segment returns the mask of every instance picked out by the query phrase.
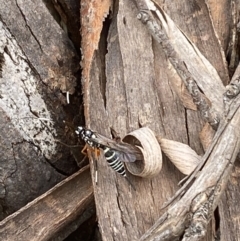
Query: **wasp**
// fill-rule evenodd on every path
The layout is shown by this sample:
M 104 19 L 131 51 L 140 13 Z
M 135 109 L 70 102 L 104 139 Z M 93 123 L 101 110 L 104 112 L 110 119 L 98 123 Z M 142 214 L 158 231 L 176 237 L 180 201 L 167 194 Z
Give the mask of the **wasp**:
M 125 168 L 123 162 L 135 162 L 136 160 L 140 160 L 142 159 L 142 155 L 139 150 L 139 149 L 134 146 L 127 143 L 125 143 L 119 140 L 118 141 L 111 139 L 108 138 L 81 126 L 79 126 L 75 132 L 76 132 L 87 145 L 94 149 L 100 150 L 101 149 L 108 164 L 112 169 L 127 179 L 127 180 L 131 185 L 134 189 L 135 189 L 133 185 L 128 178 L 126 174 Z

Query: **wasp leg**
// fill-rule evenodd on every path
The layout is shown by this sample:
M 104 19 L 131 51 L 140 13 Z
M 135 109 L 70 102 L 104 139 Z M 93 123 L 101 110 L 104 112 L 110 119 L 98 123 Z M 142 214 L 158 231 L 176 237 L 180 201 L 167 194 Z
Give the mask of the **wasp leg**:
M 94 161 L 93 159 L 94 163 L 93 161 L 95 172 L 95 183 L 97 186 L 98 180 L 98 171 L 97 158 L 98 158 L 100 154 L 100 150 L 96 148 L 94 148 Z
M 79 162 L 77 162 L 78 167 L 81 168 L 83 163 L 84 163 L 85 159 L 86 161 L 87 156 L 83 156 L 85 157 Z
M 86 143 L 85 145 L 81 151 L 81 152 L 83 155 L 88 156 L 87 152 L 88 146 Z
M 95 147 L 94 149 L 94 153 L 93 164 L 95 172 L 95 182 L 97 185 L 97 177 L 98 179 L 97 170 L 97 163 L 95 157 L 96 157 L 96 153 L 97 149 Z M 86 144 L 82 150 L 81 151 L 82 154 L 85 155 L 84 160 L 83 158 L 82 162 L 84 161 L 87 156 L 88 158 L 88 154 L 87 152 L 88 150 L 93 151 L 93 149 L 91 148 Z
M 87 147 L 87 145 L 85 145 L 83 149 L 82 148 L 81 152 L 84 156 L 84 158 L 79 162 L 77 162 L 78 167 L 83 167 L 81 165 L 83 164 L 87 157 L 88 156 L 86 151 Z

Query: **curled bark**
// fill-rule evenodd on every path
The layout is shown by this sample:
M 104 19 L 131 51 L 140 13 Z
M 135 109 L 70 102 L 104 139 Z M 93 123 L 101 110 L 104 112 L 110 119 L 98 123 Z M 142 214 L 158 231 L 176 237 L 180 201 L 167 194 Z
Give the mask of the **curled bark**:
M 239 126 L 240 118 L 240 96 L 238 96 L 231 105 L 231 111 L 226 118 L 222 120 L 221 124 L 218 129 L 211 145 L 207 150 L 199 165 L 187 181 L 171 200 L 172 201 L 177 198 L 180 198 L 178 202 L 171 206 L 155 224 L 152 228 L 141 237 L 141 241 L 153 240 L 157 238 L 156 240 L 174 240 L 175 237 L 184 234 L 183 241 L 192 240 L 200 240 L 206 233 L 206 228 L 208 223 L 211 218 L 213 213 L 224 190 L 236 158 L 240 148 L 240 130 Z M 186 191 L 186 189 L 194 179 L 194 181 L 190 188 Z
M 183 240 L 199 240 L 204 237 L 207 231 L 207 225 L 218 203 L 220 196 L 224 190 L 235 160 L 239 151 L 240 146 L 240 142 L 239 138 L 240 132 L 238 125 L 240 119 L 239 102 L 240 98 L 239 96 L 231 102 L 227 116 L 221 119 L 221 123 L 211 145 L 207 150 L 200 163 L 181 189 L 177 192 L 168 204 L 178 197 L 179 201 L 168 209 L 149 231 L 142 236 L 141 240 L 175 240 L 178 236 L 183 235 Z M 165 14 L 161 8 L 151 1 L 148 0 L 144 1 L 137 1 L 136 4 L 140 11 L 138 17 L 143 23 L 147 25 L 152 35 L 162 47 L 166 55 L 187 87 L 187 88 L 204 119 L 210 123 L 214 129 L 217 129 L 219 120 L 211 110 L 210 106 L 198 88 L 196 80 L 186 66 L 170 43 L 166 33 L 166 27 L 169 23 L 169 18 Z M 225 95 L 230 99 L 235 97 L 239 92 L 236 84 L 229 87 Z M 221 114 L 221 108 L 218 113 Z M 218 98 L 222 97 L 219 94 Z M 199 170 L 202 173 L 198 174 Z

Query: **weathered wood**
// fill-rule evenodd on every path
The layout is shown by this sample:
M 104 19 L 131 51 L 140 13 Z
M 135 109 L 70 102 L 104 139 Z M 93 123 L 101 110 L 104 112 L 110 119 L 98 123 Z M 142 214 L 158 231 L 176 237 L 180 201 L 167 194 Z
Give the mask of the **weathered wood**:
M 218 0 L 207 0 L 206 3 L 209 9 L 210 16 L 212 20 L 214 29 L 217 33 L 216 37 L 220 38 L 219 39 L 225 54 L 225 55 L 229 54 L 227 53 L 229 46 L 229 41 L 231 36 L 233 37 L 231 32 L 235 31 L 234 28 L 235 17 L 233 11 L 236 11 L 237 5 L 236 1 L 234 0 L 228 1 L 230 0 L 222 0 L 220 4 Z
M 202 162 L 205 165 L 201 164 L 201 171 L 192 185 L 176 204 L 169 208 L 148 232 L 146 232 L 140 240 L 143 241 L 153 240 L 155 238 L 164 241 L 170 240 L 182 235 L 185 231 L 184 240 L 200 240 L 206 230 L 207 225 L 212 216 L 211 216 L 217 205 L 222 193 L 223 193 L 235 161 L 240 148 L 240 130 L 239 126 L 240 118 L 240 110 L 239 105 L 240 97 L 239 95 L 232 106 L 232 111 L 225 120 L 223 120 L 221 125 L 216 133 L 212 144 L 208 149 L 203 157 Z M 206 205 L 205 216 L 196 220 L 200 223 L 197 223 L 194 216 L 204 205 Z M 187 235 L 190 235 L 192 230 L 185 228 L 189 226 L 189 221 L 191 224 L 193 229 L 195 224 L 199 224 L 196 234 L 188 238 Z M 179 191 L 179 197 L 183 194 Z
M 24 241 L 28 240 L 35 241 L 62 240 L 78 227 L 73 225 L 75 220 L 79 218 L 78 223 L 79 225 L 89 218 L 94 213 L 94 205 L 92 185 L 88 166 L 82 169 L 78 172 L 63 181 L 44 194 L 28 204 L 17 212 L 9 216 L 4 220 L 0 222 L 0 240 L 13 241 L 13 240 Z M 61 233 L 66 226 L 69 226 L 68 230 Z
M 120 1 L 118 15 L 113 16 L 108 36 L 108 53 L 106 57 L 106 91 L 99 82 L 99 77 L 103 76 L 100 59 L 101 52 L 96 52 L 92 66 L 90 83 L 85 83 L 85 101 L 90 100 L 85 104 L 89 110 L 85 109 L 87 126 L 109 137 L 110 125 L 123 137 L 127 132 L 139 128 L 139 123 L 148 126 L 156 133 L 167 138 L 187 143 L 188 141 L 186 132 L 185 111 L 177 96 L 172 92 L 169 84 L 167 72 L 168 66 L 166 59 L 159 49 L 153 53 L 151 46 L 152 41 L 147 31 L 136 18 L 137 10 L 129 1 Z M 182 177 L 171 164 L 166 161 L 164 156 L 163 169 L 160 175 L 150 180 L 129 176 L 136 187 L 137 191 L 133 191 L 122 177 L 117 175 L 108 167 L 103 157 L 98 160 L 98 184 L 94 186 L 99 225 L 103 240 L 137 240 L 157 219 L 160 214 L 160 209 L 166 197 L 170 197 L 177 188 L 177 183 Z M 95 179 L 94 166 L 91 176 Z
M 231 169 L 225 168 L 226 163 L 225 162 L 218 173 L 216 168 L 215 175 L 211 175 L 211 170 L 209 173 L 207 168 L 203 169 L 201 173 L 206 172 L 205 182 L 203 179 L 202 183 L 208 183 L 206 180 L 209 175 L 213 176 L 212 180 L 214 184 L 213 186 L 214 194 L 207 194 L 209 187 L 202 193 L 197 194 L 195 198 L 190 197 L 191 202 L 200 202 L 193 199 L 198 199 L 197 195 L 202 196 L 206 194 L 207 200 L 201 200 L 202 203 L 193 204 L 189 205 L 183 201 L 183 205 L 185 210 L 189 208 L 190 211 L 187 214 L 183 212 L 184 213 L 180 215 L 176 215 L 176 213 L 170 213 L 167 219 L 168 214 L 164 214 L 159 220 L 157 224 L 145 235 L 143 236 L 143 240 L 147 239 L 147 235 L 150 241 L 154 237 L 163 240 L 167 240 L 175 238 L 177 236 L 181 235 L 187 224 L 189 220 L 184 221 L 184 217 L 189 217 L 189 215 L 192 215 L 191 223 L 190 227 L 186 231 L 183 240 L 198 240 L 205 235 L 206 230 L 206 226 L 214 210 L 220 196 L 224 189 L 227 180 L 230 174 Z M 152 17 L 144 16 L 145 21 L 150 29 L 150 31 L 157 40 L 163 47 L 167 48 L 164 39 L 158 39 L 157 27 L 153 30 L 151 29 L 152 25 L 149 25 L 147 21 L 151 21 Z M 234 155 L 236 156 L 239 150 L 238 144 L 232 149 L 225 149 L 224 152 L 226 156 L 229 156 L 233 155 L 233 159 L 230 160 L 230 167 L 232 167 L 232 164 L 235 160 Z M 159 27 L 159 37 L 160 35 L 161 28 L 165 28 L 170 23 L 166 15 L 162 20 L 160 16 L 163 27 Z M 137 3 L 143 11 L 143 13 L 147 14 L 146 8 L 143 1 Z M 233 100 L 236 104 L 230 107 L 230 112 L 232 107 L 234 110 L 238 109 L 238 102 L 236 106 L 237 100 Z M 193 184 L 197 183 L 192 190 L 196 190 L 198 186 L 203 189 L 204 185 L 199 185 L 197 181 Z M 181 201 L 175 205 L 177 207 L 175 211 L 179 209 L 181 210 Z M 180 216 L 179 221 L 170 219 L 174 216 Z M 164 49 L 165 53 L 168 58 L 172 58 L 172 52 L 169 56 L 167 52 L 166 54 L 166 49 Z M 203 218 L 196 216 L 199 211 L 203 217 Z M 182 188 L 177 193 L 182 196 Z M 174 67 L 178 69 L 178 64 L 173 63 Z M 226 133 L 228 134 L 223 138 L 228 139 L 228 135 L 233 133 Z M 202 165 L 199 165 L 198 171 L 202 169 Z M 193 212 L 189 207 L 195 206 Z M 221 188 L 221 192 L 218 191 L 218 184 Z M 160 15 L 164 13 L 161 9 L 161 13 L 155 13 Z M 180 63 L 182 60 L 176 60 L 176 63 Z M 157 229 L 158 234 L 156 234 L 154 229 Z M 220 133 L 221 129 L 217 133 L 217 137 Z M 231 119 L 228 115 L 227 121 Z M 229 162 L 228 157 L 224 159 Z M 203 209 L 201 212 L 201 208 L 205 209 L 203 215 Z M 218 182 L 223 182 L 219 185 Z M 236 129 L 237 135 L 238 137 L 238 132 Z M 224 169 L 224 176 L 222 173 Z M 153 11 L 155 11 L 153 5 Z M 236 94 L 239 92 L 237 90 Z M 236 142 L 238 143 L 238 138 Z M 235 145 L 235 140 L 233 142 Z M 171 32 L 168 34 L 171 35 Z M 178 226 L 175 224 L 178 223 Z
M 224 51 L 226 57 L 228 62 L 229 76 L 232 77 L 239 62 L 239 48 L 238 44 L 239 40 L 238 32 L 239 12 L 239 0 L 222 0 L 220 5 L 219 1 L 213 0 L 207 0 L 206 2 L 209 8 L 213 23 L 213 26 L 216 32 Z
M 103 28 L 103 22 L 109 13 L 112 4 L 111 0 L 97 1 L 99 0 L 82 0 L 81 3 L 80 13 L 81 21 L 81 34 L 82 40 L 81 38 L 82 58 L 81 65 L 83 69 L 82 74 L 82 79 L 84 83 L 83 88 L 83 92 L 85 93 L 84 98 L 84 113 L 86 120 L 86 124 L 88 124 L 89 116 L 89 86 L 91 74 L 90 72 L 92 68 L 92 63 L 95 53 L 99 47 L 100 39 L 101 32 Z M 102 66 L 99 67 L 102 68 Z M 101 78 L 101 76 L 98 77 Z M 103 64 L 104 67 L 104 63 Z
M 80 1 L 76 0 L 57 0 L 59 1 L 52 0 L 51 2 L 45 0 L 46 4 L 46 5 L 50 4 L 49 8 L 51 9 L 51 5 L 52 3 L 54 7 L 58 13 L 60 17 L 59 23 L 68 35 L 74 44 L 75 47 L 78 53 L 80 50 L 80 30 L 79 32 L 80 26 L 80 16 L 79 18 L 80 12 Z
M 240 177 L 239 166 L 239 155 L 238 153 L 237 159 L 233 168 L 232 174 L 230 175 L 225 192 L 223 194 L 221 199 L 219 203 L 218 210 L 219 222 L 220 228 L 218 233 L 221 238 L 221 240 L 226 240 L 233 241 L 239 238 L 240 237 L 239 228 L 239 223 L 235 221 L 239 215 L 240 211 L 240 207 L 236 204 L 235 200 L 239 200 L 240 186 L 238 181 Z M 240 76 L 240 66 L 239 64 L 232 78 L 231 83 L 235 83 L 236 78 Z
M 147 124 L 155 131 L 163 133 L 170 130 L 164 130 L 160 115 L 164 115 L 155 103 L 158 97 L 154 88 L 154 81 L 151 77 L 153 65 L 148 62 L 153 56 L 152 52 L 144 38 L 151 39 L 143 28 L 139 31 L 140 22 L 135 18 L 136 10 L 132 13 L 132 6 L 127 2 L 121 2 L 121 14 L 113 17 L 113 22 L 110 28 L 108 39 L 108 50 L 106 66 L 107 75 L 106 92 L 99 82 L 99 77 L 105 75 L 101 71 L 101 64 L 99 56 L 99 52 L 96 52 L 95 59 L 92 64 L 91 77 L 91 84 L 84 83 L 85 87 L 91 87 L 85 93 L 85 99 L 91 102 L 85 103 L 90 109 L 86 113 L 86 124 L 93 129 L 104 135 L 109 136 L 110 126 L 114 127 L 121 137 L 129 131 L 138 128 L 139 121 L 143 124 Z M 97 205 L 97 210 L 99 225 L 103 240 L 138 240 L 141 234 L 148 229 L 160 213 L 160 208 L 166 195 L 170 196 L 177 187 L 177 183 L 181 178 L 180 172 L 173 176 L 171 174 L 171 170 L 175 170 L 172 164 L 167 164 L 164 157 L 164 163 L 163 170 L 159 176 L 151 180 L 143 179 L 131 176 L 131 180 L 138 190 L 134 192 L 124 178 L 113 172 L 107 165 L 105 160 L 101 157 L 98 161 L 98 183 L 94 187 L 95 198 Z M 119 28 L 124 28 L 123 15 L 129 25 L 130 20 L 132 26 L 135 26 L 133 32 L 129 32 L 130 36 L 125 36 L 120 32 L 117 36 L 117 23 Z M 180 104 L 178 109 L 173 101 L 168 100 L 169 104 L 174 106 L 174 110 L 180 115 L 184 116 L 183 110 Z M 131 58 L 122 58 L 120 53 L 124 50 L 124 57 L 129 48 Z M 139 34 L 144 35 L 143 39 L 139 35 L 137 45 L 133 38 Z M 145 61 L 132 61 L 140 58 L 140 56 L 144 56 Z M 95 172 L 92 164 L 92 177 L 95 178 Z M 165 182 L 167 175 L 171 176 L 171 179 Z M 119 46 L 118 36 L 121 36 L 121 42 Z M 185 138 L 180 136 L 180 130 L 178 134 L 178 139 Z M 141 53 L 144 49 L 147 53 Z M 165 122 L 169 121 L 166 116 Z M 124 41 L 126 37 L 129 41 Z M 128 69 L 123 70 L 123 66 Z M 141 70 L 141 74 L 137 73 Z M 116 51 L 120 48 L 119 52 Z
M 136 19 L 138 12 L 132 1 L 120 0 L 118 6 L 114 6 L 114 12 L 108 34 L 107 43 L 107 50 L 101 49 L 95 52 L 94 58 L 91 62 L 90 79 L 84 79 L 86 122 L 88 127 L 110 137 L 110 127 L 114 127 L 122 137 L 128 132 L 138 128 L 142 125 L 148 125 L 157 135 L 190 144 L 199 154 L 203 152 L 197 136 L 201 129 L 201 120 L 196 112 L 184 109 L 169 80 L 172 76 L 168 63 L 161 48 L 151 38 L 144 27 Z M 162 204 L 172 193 L 177 187 L 177 182 L 181 176 L 164 158 L 163 169 L 160 175 L 151 180 L 142 179 L 130 176 L 131 181 L 136 185 L 137 192 L 133 192 L 123 178 L 117 176 L 107 166 L 104 158 L 100 157 L 98 164 L 98 183 L 94 187 L 100 230 L 102 234 L 103 240 L 138 240 L 145 230 L 157 220 Z M 208 8 L 204 1 L 198 1 L 168 2 L 164 1 L 164 5 L 171 16 L 176 14 L 175 22 L 180 23 L 180 27 L 198 47 L 202 53 L 212 64 L 216 69 L 222 80 L 225 84 L 229 81 L 224 54 L 217 38 L 214 34 Z M 215 231 L 214 220 L 212 226 L 208 228 L 209 232 L 205 240 L 212 240 Z M 93 179 L 95 176 L 94 165 L 91 165 Z M 221 94 L 216 97 L 222 103 Z M 106 41 L 103 34 L 100 42 Z M 102 68 L 106 65 L 106 71 Z M 218 108 L 220 113 L 222 108 Z M 213 77 L 212 82 L 216 81 Z M 216 100 L 215 105 L 219 104 Z
M 179 27 L 191 40 L 198 48 L 201 52 L 209 61 L 214 67 L 217 71 L 222 80 L 225 85 L 230 82 L 229 81 L 228 71 L 226 63 L 226 57 L 221 46 L 220 45 L 215 33 L 212 23 L 211 14 L 209 10 L 208 6 L 205 1 L 201 0 L 186 0 L 180 1 L 176 3 L 170 0 L 165 1 L 161 0 L 156 0 L 164 10 Z M 216 2 L 214 8 L 218 8 L 222 3 Z
M 236 201 L 240 199 L 239 195 L 240 185 L 239 181 L 240 177 L 240 166 L 239 157 L 238 157 L 229 180 L 226 190 L 222 196 L 222 197 L 219 203 L 218 210 L 220 226 L 219 235 L 221 238 L 221 240 L 225 240 L 234 241 L 239 239 L 240 235 L 239 222 L 237 221 L 239 217 L 240 209 L 240 207 Z
M 0 10 L 0 80 L 0 90 L 1 138 L 0 142 L 1 166 L 0 176 L 1 184 L 1 219 L 13 212 L 46 191 L 65 177 L 78 169 L 69 148 L 61 144 L 57 140 L 69 144 L 76 144 L 74 130 L 68 131 L 62 120 L 72 120 L 74 116 L 78 114 L 78 108 L 65 108 L 67 104 L 65 93 L 73 94 L 75 90 L 76 80 L 75 74 L 79 67 L 78 56 L 67 36 L 50 14 L 42 1 L 10 1 L 2 3 Z M 79 106 L 79 96 L 71 101 L 73 107 L 76 102 Z
M 147 4 L 136 2 L 139 10 L 138 18 L 148 29 L 153 38 L 159 43 L 167 58 L 182 81 L 182 85 L 185 85 L 195 104 L 200 113 L 203 120 L 208 122 L 215 130 L 218 126 L 223 107 L 220 104 L 224 90 L 224 88 L 217 73 L 210 63 L 205 59 L 199 51 L 184 34 L 180 31 L 169 17 L 160 6 L 150 1 Z M 212 89 L 216 89 L 213 93 Z M 211 104 L 208 103 L 210 99 Z
M 0 11 L 1 19 L 14 37 L 29 62 L 32 66 L 33 70 L 40 80 L 50 88 L 54 88 L 60 90 L 64 93 L 68 91 L 72 94 L 76 85 L 76 79 L 74 74 L 78 69 L 78 57 L 71 43 L 64 32 L 50 14 L 42 1 L 24 1 L 20 0 L 16 1 L 3 2 Z M 76 62 L 73 61 L 75 57 Z

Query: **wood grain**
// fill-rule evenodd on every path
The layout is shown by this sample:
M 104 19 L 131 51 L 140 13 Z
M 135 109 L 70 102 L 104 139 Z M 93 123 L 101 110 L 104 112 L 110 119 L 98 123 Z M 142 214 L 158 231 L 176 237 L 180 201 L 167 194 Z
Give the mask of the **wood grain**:
M 83 223 L 87 219 L 89 218 L 94 211 L 93 200 L 93 194 L 91 180 L 89 173 L 89 167 L 85 167 L 75 174 L 61 182 L 44 194 L 28 204 L 24 207 L 0 222 L 0 239 L 8 241 L 16 240 L 21 241 L 31 240 L 34 241 L 46 241 L 54 238 L 55 237 L 61 236 L 61 230 L 65 227 L 73 222 L 77 217 L 81 217 L 79 224 Z M 74 227 L 69 226 L 69 233 L 64 232 L 65 237 L 73 231 Z
M 149 127 L 159 136 L 188 144 L 199 154 L 203 153 L 198 134 L 202 128 L 203 124 L 197 112 L 185 109 L 171 84 L 170 78 L 174 79 L 163 51 L 149 35 L 146 28 L 136 19 L 138 12 L 132 1 L 120 0 L 119 5 L 115 5 L 107 38 L 103 35 L 101 41 L 107 41 L 107 52 L 100 50 L 96 51 L 91 65 L 89 86 L 84 83 L 86 90 L 86 117 L 88 126 L 100 133 L 110 137 L 110 126 L 114 128 L 123 137 L 129 132 L 145 125 Z M 129 177 L 136 187 L 137 192 L 133 191 L 121 176 L 118 176 L 109 169 L 103 157 L 98 160 L 98 183 L 94 187 L 97 211 L 99 219 L 99 225 L 103 240 L 139 240 L 141 236 L 149 227 L 153 225 L 161 214 L 161 206 L 174 192 L 177 188 L 177 182 L 181 179 L 181 175 L 164 156 L 163 161 L 163 169 L 159 176 L 150 180 L 139 178 L 129 175 Z M 200 1 L 169 2 L 164 1 L 161 5 L 164 9 L 196 45 L 217 71 L 223 83 L 228 83 L 229 79 L 224 54 L 213 29 L 208 7 L 205 2 Z M 211 240 L 214 232 L 214 220 L 208 227 L 209 232 L 204 240 Z M 95 175 L 93 163 L 91 164 L 93 179 Z M 102 53 L 107 53 L 103 58 Z

